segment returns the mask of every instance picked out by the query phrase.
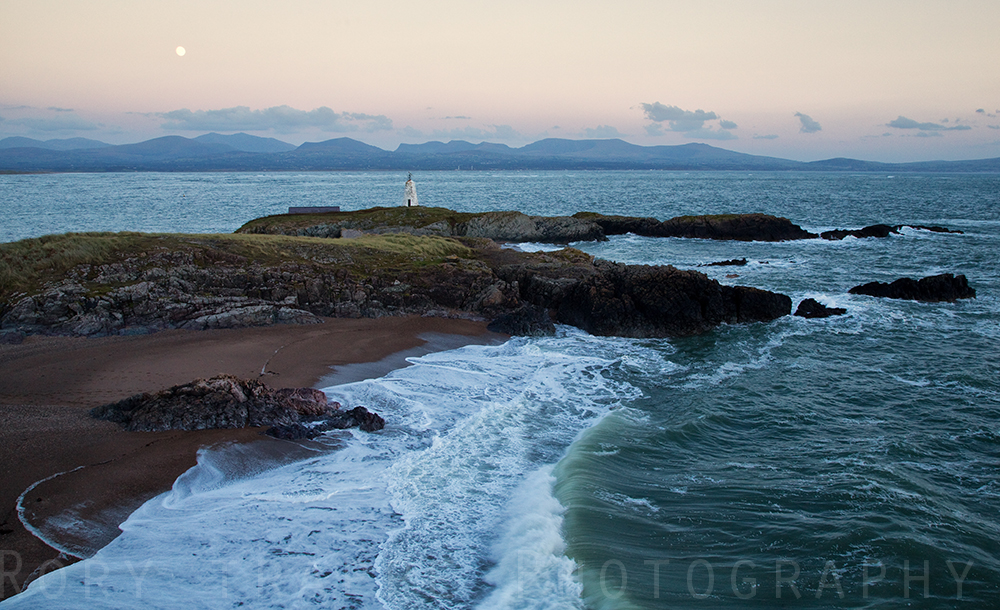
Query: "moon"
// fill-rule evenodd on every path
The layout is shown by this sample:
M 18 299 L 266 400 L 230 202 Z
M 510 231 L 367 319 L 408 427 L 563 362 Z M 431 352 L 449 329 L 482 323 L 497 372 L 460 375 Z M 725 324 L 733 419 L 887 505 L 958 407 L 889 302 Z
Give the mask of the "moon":
M 178 46 L 175 51 L 178 56 L 184 56 L 186 52 L 185 48 L 181 46 Z

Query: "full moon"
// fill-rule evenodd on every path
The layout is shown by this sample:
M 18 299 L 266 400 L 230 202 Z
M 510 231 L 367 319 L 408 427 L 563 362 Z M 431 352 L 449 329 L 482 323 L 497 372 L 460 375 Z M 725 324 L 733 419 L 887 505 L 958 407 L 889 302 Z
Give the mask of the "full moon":
M 184 56 L 186 52 L 185 48 L 181 46 L 176 47 L 176 52 L 178 56 Z

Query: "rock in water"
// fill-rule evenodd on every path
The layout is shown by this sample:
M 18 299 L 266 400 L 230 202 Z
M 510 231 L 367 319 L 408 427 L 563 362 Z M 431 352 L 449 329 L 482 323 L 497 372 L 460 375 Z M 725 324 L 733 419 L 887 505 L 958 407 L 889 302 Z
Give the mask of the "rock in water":
M 614 335 L 630 337 L 659 337 L 692 335 L 707 331 L 722 323 L 740 323 L 772 320 L 791 313 L 791 299 L 784 295 L 742 286 L 723 286 L 699 272 L 682 270 L 669 266 L 626 265 L 597 260 L 595 264 L 598 273 L 576 284 L 559 304 L 558 318 L 560 322 L 577 326 L 595 335 Z
M 846 314 L 846 308 L 836 308 L 828 307 L 811 298 L 807 298 L 802 300 L 793 315 L 806 318 L 824 318 L 833 316 Z
M 890 283 L 872 282 L 851 288 L 848 293 L 887 298 L 913 300 L 925 302 L 951 302 L 963 298 L 975 298 L 976 294 L 975 290 L 968 285 L 967 279 L 964 275 L 943 274 L 915 280 L 910 278 L 900 278 Z

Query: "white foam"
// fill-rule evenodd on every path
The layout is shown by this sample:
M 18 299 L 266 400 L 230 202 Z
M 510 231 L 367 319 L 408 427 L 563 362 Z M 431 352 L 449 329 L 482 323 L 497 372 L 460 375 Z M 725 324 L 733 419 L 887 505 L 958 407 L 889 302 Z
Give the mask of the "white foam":
M 267 471 L 237 476 L 234 464 L 246 464 L 241 446 L 200 453 L 198 465 L 178 479 L 171 491 L 148 502 L 122 524 L 122 535 L 91 558 L 40 578 L 22 594 L 2 603 L 3 608 L 36 608 L 56 598 L 61 608 L 319 607 L 390 608 L 451 607 L 578 607 L 580 603 L 573 562 L 562 554 L 561 507 L 552 495 L 552 469 L 581 431 L 598 422 L 605 413 L 638 395 L 636 389 L 613 380 L 623 341 L 597 338 L 564 327 L 556 338 L 513 340 L 501 346 L 473 346 L 412 359 L 412 365 L 379 379 L 326 388 L 325 392 L 348 408 L 361 404 L 384 415 L 389 425 L 381 432 L 335 431 L 326 438 L 335 450 Z

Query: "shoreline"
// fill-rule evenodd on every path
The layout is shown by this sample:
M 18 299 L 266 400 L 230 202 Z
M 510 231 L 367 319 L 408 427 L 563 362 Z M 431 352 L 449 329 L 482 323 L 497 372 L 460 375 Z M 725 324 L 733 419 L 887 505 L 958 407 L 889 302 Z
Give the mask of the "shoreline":
M 473 344 L 497 344 L 507 336 L 489 332 L 484 321 L 408 316 L 371 319 L 326 319 L 319 325 L 287 325 L 211 331 L 166 331 L 145 336 L 86 338 L 30 336 L 20 345 L 0 345 L 0 365 L 6 373 L 0 379 L 0 539 L 4 576 L 0 600 L 14 595 L 33 577 L 76 561 L 48 545 L 22 526 L 14 503 L 30 486 L 36 485 L 24 499 L 25 513 L 32 525 L 60 533 L 59 545 L 77 555 L 91 554 L 118 536 L 118 524 L 146 501 L 170 489 L 177 477 L 195 465 L 198 449 L 232 443 L 255 443 L 272 467 L 301 457 L 302 444 L 263 437 L 260 429 L 147 432 L 127 432 L 114 423 L 90 419 L 88 409 L 141 392 L 153 391 L 222 373 L 258 379 L 273 387 L 326 387 L 379 376 L 406 365 L 406 358 Z

